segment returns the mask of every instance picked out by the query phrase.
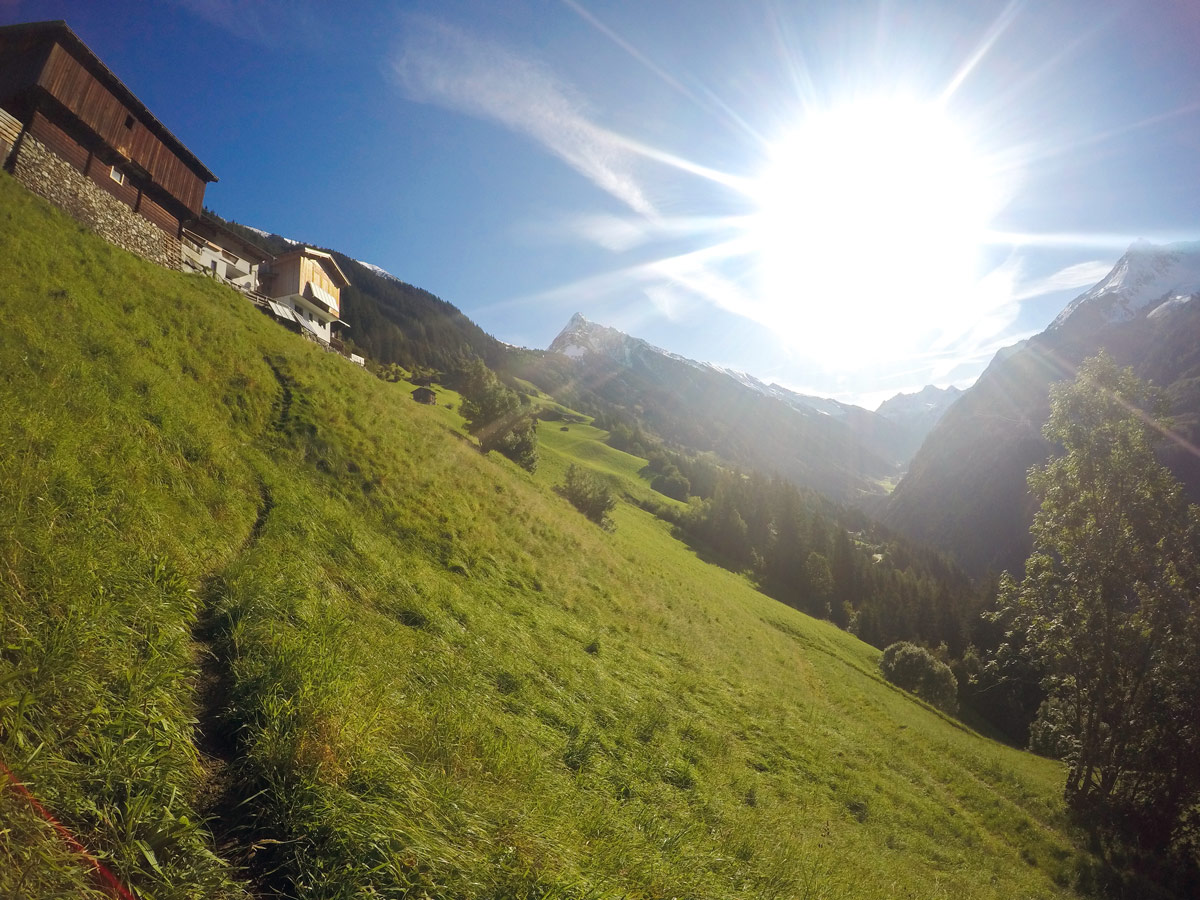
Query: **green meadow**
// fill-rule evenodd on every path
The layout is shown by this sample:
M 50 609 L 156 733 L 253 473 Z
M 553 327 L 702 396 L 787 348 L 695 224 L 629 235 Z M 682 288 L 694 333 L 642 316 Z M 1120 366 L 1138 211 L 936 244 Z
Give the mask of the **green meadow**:
M 61 821 L 143 898 L 239 897 L 688 898 L 1045 898 L 1069 896 L 1093 864 L 1066 823 L 1059 765 L 990 741 L 881 680 L 877 650 L 756 592 L 744 578 L 700 561 L 659 519 L 622 500 L 610 532 L 594 526 L 553 490 L 570 462 L 593 469 L 631 498 L 653 497 L 639 459 L 606 446 L 593 426 L 542 422 L 540 468 L 532 475 L 494 454 L 484 458 L 462 430 L 456 395 L 442 390 L 435 408 L 413 403 L 406 383 L 387 383 L 275 325 L 230 288 L 147 265 L 93 237 L 3 175 L 0 180 L 3 333 L 0 354 L 0 757 Z M 0 897 L 102 897 L 86 866 L 7 784 L 0 786 Z

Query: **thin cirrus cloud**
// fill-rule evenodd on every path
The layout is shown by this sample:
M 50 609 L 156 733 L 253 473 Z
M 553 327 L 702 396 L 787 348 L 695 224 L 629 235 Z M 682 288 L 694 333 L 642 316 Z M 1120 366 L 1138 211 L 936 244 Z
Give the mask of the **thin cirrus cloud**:
M 1020 306 L 1023 302 L 1053 293 L 1090 288 L 1110 272 L 1113 264 L 1096 260 L 1070 265 L 1049 275 L 1029 280 L 1023 279 L 1021 262 L 1015 258 L 998 267 L 980 282 L 980 289 L 985 298 L 982 313 L 975 316 L 968 327 L 956 333 L 951 332 L 946 339 L 936 345 L 929 361 L 929 369 L 933 378 L 943 378 L 964 367 L 975 367 L 991 358 L 999 349 L 1030 337 L 1041 329 L 1014 330 Z
M 1015 297 L 1019 300 L 1029 299 L 1059 291 L 1091 287 L 1110 273 L 1113 264 L 1100 261 L 1088 261 L 1066 267 L 1048 276 L 1022 285 Z
M 501 45 L 471 36 L 444 23 L 414 17 L 409 24 L 400 50 L 393 61 L 393 70 L 402 89 L 411 100 L 439 106 L 498 123 L 515 132 L 530 137 L 597 186 L 639 214 L 653 220 L 659 214 L 632 172 L 636 153 L 624 140 L 589 119 L 584 100 L 544 65 L 519 56 Z
M 239 38 L 266 46 L 294 45 L 298 43 L 307 50 L 319 49 L 329 27 L 329 21 L 322 15 L 323 11 L 310 0 L 170 0 L 176 5 Z
M 965 371 L 976 371 L 1000 349 L 1025 339 L 1038 332 L 1040 328 L 1018 327 L 1021 305 L 1027 301 L 1058 292 L 1083 289 L 1092 286 L 1110 271 L 1111 263 L 1089 261 L 1065 267 L 1049 275 L 1030 279 L 1024 276 L 1024 262 L 1015 255 L 986 274 L 976 282 L 972 304 L 964 305 L 963 315 L 939 323 L 937 336 L 923 353 L 915 354 L 908 360 L 922 371 L 927 381 L 953 381 L 963 387 L 967 382 L 959 383 L 958 376 Z

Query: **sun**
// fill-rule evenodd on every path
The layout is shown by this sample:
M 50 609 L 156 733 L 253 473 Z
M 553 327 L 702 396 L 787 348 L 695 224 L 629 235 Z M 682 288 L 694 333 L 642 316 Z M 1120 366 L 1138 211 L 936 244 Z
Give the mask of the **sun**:
M 768 163 L 755 181 L 752 195 L 757 207 L 750 224 L 750 242 L 757 258 L 757 291 L 763 320 L 773 323 L 784 342 L 822 362 L 855 365 L 904 357 L 928 348 L 947 327 L 969 318 L 971 292 L 979 277 L 980 256 L 989 224 L 1002 201 L 998 178 L 964 132 L 939 105 L 893 96 L 870 98 L 810 112 L 796 130 L 771 148 Z

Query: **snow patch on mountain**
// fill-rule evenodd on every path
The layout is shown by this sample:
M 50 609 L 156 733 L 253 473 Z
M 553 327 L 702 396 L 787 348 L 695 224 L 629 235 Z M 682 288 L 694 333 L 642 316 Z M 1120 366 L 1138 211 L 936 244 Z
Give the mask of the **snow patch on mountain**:
M 1170 297 L 1147 314 L 1147 319 L 1152 319 L 1165 318 L 1173 310 L 1182 306 L 1198 296 L 1196 293 L 1189 295 L 1177 295 Z
M 710 363 L 699 363 L 678 357 L 691 365 L 711 369 L 735 380 L 758 393 L 780 400 L 800 412 L 805 413 L 814 412 L 840 419 L 844 418 L 853 407 L 832 399 L 802 394 L 782 386 L 775 382 L 767 383 L 756 377 L 743 371 Z
M 360 260 L 354 260 L 360 265 L 381 277 L 402 283 L 401 279 L 379 266 Z
M 1200 242 L 1183 242 L 1157 246 L 1141 239 L 1133 244 L 1105 279 L 1072 301 L 1052 323 L 1051 329 L 1059 328 L 1071 317 L 1084 310 L 1092 310 L 1107 324 L 1129 321 L 1148 308 L 1153 308 L 1169 298 L 1187 296 L 1200 291 Z
M 589 352 L 588 348 L 575 344 L 565 344 L 559 347 L 557 351 L 570 358 L 575 359 L 581 358 Z
M 294 245 L 300 245 L 302 242 L 279 235 L 276 235 L 271 232 L 251 226 L 244 226 L 249 230 L 263 237 L 268 238 L 274 236 L 282 238 L 285 241 Z

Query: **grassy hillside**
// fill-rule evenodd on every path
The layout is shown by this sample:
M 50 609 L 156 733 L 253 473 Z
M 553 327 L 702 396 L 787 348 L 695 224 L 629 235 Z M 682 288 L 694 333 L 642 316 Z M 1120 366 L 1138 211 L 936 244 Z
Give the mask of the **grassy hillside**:
M 296 897 L 1062 897 L 1090 865 L 1065 830 L 1058 766 L 985 740 L 881 681 L 874 649 L 752 591 L 742 578 L 699 562 L 653 516 L 621 503 L 612 533 L 595 528 L 552 490 L 568 460 L 636 485 L 639 460 L 599 444 L 594 428 L 543 424 L 543 464 L 536 476 L 472 449 L 451 410 L 412 403 L 406 385 L 386 383 L 274 325 L 233 292 L 204 279 L 160 271 L 100 242 L 0 175 L 0 258 L 3 262 L 0 416 L 0 757 L 84 843 L 147 899 L 277 892 Z M 0 789 L 0 896 L 88 896 L 88 871 L 8 785 Z

